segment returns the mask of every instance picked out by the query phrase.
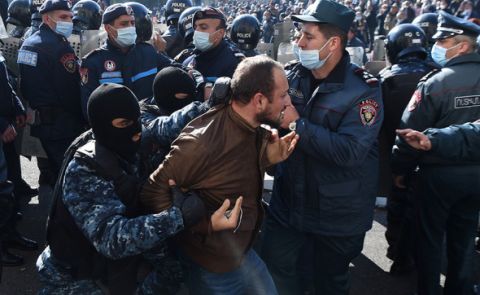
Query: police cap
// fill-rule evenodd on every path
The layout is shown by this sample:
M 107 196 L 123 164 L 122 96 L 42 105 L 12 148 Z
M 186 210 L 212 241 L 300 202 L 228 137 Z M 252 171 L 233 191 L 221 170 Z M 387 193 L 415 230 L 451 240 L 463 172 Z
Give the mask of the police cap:
M 221 20 L 221 24 L 224 28 L 226 25 L 226 18 L 224 14 L 219 10 L 215 8 L 211 7 L 205 7 L 195 13 L 192 20 L 194 25 L 197 20 L 204 19 L 217 19 Z
M 432 38 L 436 40 L 439 39 L 443 39 L 455 36 L 456 35 L 468 35 L 473 37 L 477 37 L 480 33 L 480 27 L 472 22 L 454 16 L 443 11 L 440 11 L 438 18 L 437 32 Z
M 102 22 L 103 24 L 107 24 L 112 22 L 117 18 L 123 15 L 129 15 L 134 16 L 134 14 L 133 10 L 130 6 L 123 4 L 113 4 L 106 8 L 106 9 L 103 15 Z
M 310 6 L 309 6 L 303 15 L 296 15 L 292 16 L 292 21 L 304 22 L 325 23 L 335 25 L 347 33 L 350 28 L 352 23 L 355 16 L 355 12 L 345 6 L 334 1 L 328 0 L 317 0 Z
M 41 6 L 38 11 L 42 14 L 52 11 L 59 10 L 65 10 L 70 11 L 72 7 L 71 3 L 69 1 L 65 0 L 46 0 Z

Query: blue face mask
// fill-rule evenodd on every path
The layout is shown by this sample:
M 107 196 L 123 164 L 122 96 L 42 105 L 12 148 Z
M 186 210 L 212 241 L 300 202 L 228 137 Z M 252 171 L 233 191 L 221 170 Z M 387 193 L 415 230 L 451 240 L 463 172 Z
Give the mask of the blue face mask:
M 128 47 L 134 44 L 135 44 L 137 37 L 136 30 L 134 26 L 130 26 L 132 27 L 129 27 L 117 29 L 117 38 L 115 39 L 116 43 L 122 47 Z
M 329 43 L 330 39 L 318 50 L 305 50 L 299 49 L 299 59 L 301 64 L 306 68 L 310 70 L 318 69 L 322 67 L 330 56 L 331 52 L 324 60 L 320 59 L 319 54 L 326 46 Z
M 447 49 L 442 47 L 435 44 L 434 44 L 431 50 L 432 59 L 439 65 L 443 67 L 447 62 L 451 60 L 451 58 L 449 59 L 446 58 L 446 54 L 448 50 L 452 49 L 460 45 L 460 44 L 455 45 Z
M 210 40 L 210 34 L 206 32 L 202 32 L 195 30 L 194 33 L 193 40 L 193 44 L 195 48 L 203 52 L 208 50 L 209 49 L 213 46 L 213 44 Z
M 73 27 L 73 23 L 71 22 L 57 21 L 53 21 L 56 23 L 55 32 L 59 34 L 64 36 L 66 38 L 70 37 L 70 36 L 72 33 Z

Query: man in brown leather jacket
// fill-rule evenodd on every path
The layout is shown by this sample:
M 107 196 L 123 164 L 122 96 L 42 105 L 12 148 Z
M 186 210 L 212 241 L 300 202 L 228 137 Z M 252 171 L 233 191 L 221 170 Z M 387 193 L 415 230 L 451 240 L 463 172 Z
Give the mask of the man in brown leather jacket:
M 187 284 L 190 290 L 195 290 L 195 294 L 277 294 L 276 288 L 264 263 L 251 248 L 263 218 L 264 213 L 261 204 L 263 178 L 266 167 L 285 160 L 292 152 L 299 137 L 293 131 L 280 139 L 277 131 L 260 125 L 269 124 L 275 127 L 282 123 L 285 109 L 291 106 L 288 83 L 281 65 L 265 56 L 257 56 L 243 60 L 236 70 L 231 81 L 231 101 L 229 105 L 217 107 L 189 123 L 172 145 L 172 149 L 166 159 L 150 177 L 141 194 L 141 200 L 146 209 L 154 211 L 170 206 L 171 198 L 167 179 L 174 179 L 179 186 L 197 190 L 211 215 L 226 199 L 236 196 L 243 196 L 242 210 L 235 231 L 217 229 L 210 221 L 210 215 L 203 221 L 182 233 L 175 239 L 181 256 L 186 263 L 188 274 Z

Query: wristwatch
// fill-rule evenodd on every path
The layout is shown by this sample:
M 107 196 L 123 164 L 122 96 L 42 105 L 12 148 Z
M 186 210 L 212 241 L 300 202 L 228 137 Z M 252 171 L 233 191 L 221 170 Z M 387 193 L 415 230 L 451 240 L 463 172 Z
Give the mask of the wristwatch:
M 297 125 L 296 121 L 291 121 L 293 122 L 290 122 L 288 126 L 289 130 L 294 131 L 296 131 L 296 126 L 297 128 L 296 124 Z

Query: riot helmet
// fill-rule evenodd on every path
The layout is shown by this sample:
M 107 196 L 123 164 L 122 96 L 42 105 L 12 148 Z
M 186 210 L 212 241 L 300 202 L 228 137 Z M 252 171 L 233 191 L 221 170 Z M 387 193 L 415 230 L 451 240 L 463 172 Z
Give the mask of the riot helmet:
M 249 14 L 244 14 L 236 17 L 232 24 L 230 36 L 231 40 L 236 43 L 239 48 L 243 50 L 247 50 L 254 49 L 257 45 L 261 36 L 260 24 L 257 18 Z
M 168 26 L 172 25 L 176 26 L 179 18 L 182 12 L 186 9 L 193 6 L 191 0 L 168 0 L 166 4 L 165 15 L 166 22 Z
M 30 5 L 29 0 L 13 0 L 8 7 L 8 17 L 6 20 L 7 24 L 11 24 L 16 26 L 25 28 L 31 26 L 31 18 Z
M 387 57 L 391 64 L 394 64 L 398 62 L 400 58 L 401 58 L 414 53 L 418 55 L 422 58 L 426 58 L 427 56 L 426 45 L 427 47 L 427 42 L 425 34 L 421 28 L 415 25 L 409 24 L 400 24 L 392 29 L 388 34 L 385 40 L 385 45 Z
M 181 36 L 182 36 L 184 40 L 184 44 L 188 45 L 192 42 L 193 38 L 194 31 L 193 24 L 193 19 L 194 15 L 197 11 L 201 10 L 201 6 L 195 6 L 185 9 L 181 14 L 178 21 L 178 31 L 180 35 Z
M 427 38 L 428 45 L 431 46 L 435 43 L 435 40 L 433 40 L 432 36 L 436 33 L 437 29 L 438 17 L 436 13 L 425 13 L 416 17 L 412 22 L 412 24 L 419 26 L 424 32 Z
M 151 16 L 151 11 L 146 7 L 142 4 L 137 2 L 127 2 L 125 4 L 131 7 L 134 13 L 135 19 L 135 23 L 137 38 L 137 42 L 145 42 L 151 40 L 153 30 L 153 26 Z
M 101 7 L 95 2 L 91 0 L 81 0 L 74 5 L 72 9 L 73 15 L 73 29 L 74 33 L 79 33 L 84 30 L 97 30 L 101 27 L 102 14 Z

